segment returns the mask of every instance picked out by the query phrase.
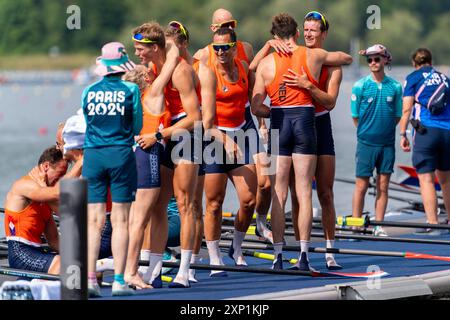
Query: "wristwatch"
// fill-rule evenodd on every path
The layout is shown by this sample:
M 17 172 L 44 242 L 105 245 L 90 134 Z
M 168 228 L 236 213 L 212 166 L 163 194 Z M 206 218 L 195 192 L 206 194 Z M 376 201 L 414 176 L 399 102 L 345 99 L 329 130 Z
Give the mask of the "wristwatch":
M 402 137 L 406 138 L 407 136 L 406 132 L 405 132 L 398 134 Z
M 162 140 L 163 140 L 163 136 L 161 132 L 158 131 L 155 133 L 155 137 L 158 142 Z

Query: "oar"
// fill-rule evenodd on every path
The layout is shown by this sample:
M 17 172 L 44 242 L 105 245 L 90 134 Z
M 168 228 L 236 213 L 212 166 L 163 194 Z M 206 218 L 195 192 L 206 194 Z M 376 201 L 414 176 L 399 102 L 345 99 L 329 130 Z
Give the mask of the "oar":
M 45 273 L 37 272 L 33 271 L 16 269 L 5 266 L 1 266 L 0 269 L 0 274 L 17 277 L 46 280 L 60 280 L 58 276 Z
M 436 260 L 441 261 L 450 262 L 450 257 L 411 252 L 378 251 L 346 249 L 332 248 L 310 247 L 308 252 L 321 253 L 346 254 L 351 255 L 381 256 L 392 257 L 396 257 L 408 259 L 417 259 Z M 273 246 L 269 245 L 255 244 L 242 243 L 242 248 L 248 249 L 267 250 L 273 250 Z M 269 260 L 274 261 L 274 255 L 270 254 L 247 250 L 247 253 L 251 253 L 250 255 L 255 257 Z M 287 251 L 299 251 L 299 247 L 291 246 L 284 246 L 283 249 Z M 299 260 L 295 259 L 290 259 L 289 262 L 294 264 Z M 223 243 L 223 247 L 227 246 Z
M 424 206 L 422 202 L 411 199 L 407 199 L 400 197 L 394 196 L 389 194 L 387 198 L 392 199 L 397 201 L 401 201 L 407 203 L 412 206 L 412 209 L 417 211 L 421 211 L 424 212 Z M 438 203 L 438 207 L 442 210 L 445 210 L 445 205 L 442 203 Z M 369 194 L 375 196 L 376 194 L 375 192 L 369 191 Z
M 439 229 L 443 229 L 450 230 L 450 225 L 440 224 L 416 223 L 410 222 L 388 221 L 376 221 L 370 220 L 370 218 L 366 216 L 365 218 L 345 217 L 337 217 L 336 222 L 337 225 L 345 226 L 349 226 L 364 227 L 366 228 L 370 226 L 388 226 L 392 227 L 415 228 L 422 228 Z M 322 219 L 318 218 L 313 218 L 313 222 L 322 223 Z
M 382 277 L 389 274 L 381 270 L 376 272 L 353 273 L 333 272 L 306 271 L 294 270 L 274 270 L 266 268 L 260 268 L 240 266 L 211 265 L 201 264 L 191 264 L 190 267 L 191 269 L 202 270 L 218 270 L 232 272 L 240 272 L 261 274 L 284 275 L 298 276 L 319 277 L 332 277 L 355 278 L 365 278 Z M 163 267 L 175 268 L 179 268 L 180 264 L 172 262 L 163 262 Z M 140 261 L 138 265 L 148 265 L 148 262 Z
M 365 234 L 373 234 L 373 232 L 374 231 L 365 229 L 359 230 L 342 227 L 335 227 L 335 230 L 338 231 L 348 231 L 360 233 Z M 312 229 L 321 230 L 325 229 L 322 227 L 324 226 L 313 225 L 312 224 Z M 287 221 L 286 226 L 287 228 L 292 227 L 293 227 L 293 224 L 288 222 Z
M 444 240 L 419 239 L 417 238 L 404 238 L 388 237 L 374 236 L 358 235 L 354 235 L 336 234 L 335 237 L 337 239 L 354 239 L 359 240 L 378 241 L 397 242 L 412 243 L 435 244 L 446 245 L 450 245 L 450 241 Z M 325 236 L 321 233 L 311 233 L 311 237 L 322 238 Z M 249 230 L 247 232 L 248 235 L 255 235 L 254 227 L 250 226 Z M 225 226 L 221 228 L 228 231 L 232 231 L 235 229 L 232 227 L 225 227 Z M 295 232 L 285 231 L 285 235 L 291 236 L 295 234 L 293 233 Z

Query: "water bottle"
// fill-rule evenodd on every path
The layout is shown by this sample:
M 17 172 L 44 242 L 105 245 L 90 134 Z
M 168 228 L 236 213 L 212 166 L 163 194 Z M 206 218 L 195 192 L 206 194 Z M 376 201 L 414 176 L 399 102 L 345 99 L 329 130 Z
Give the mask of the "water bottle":
M 32 289 L 28 286 L 24 287 L 24 299 L 22 300 L 34 300 L 31 290 Z

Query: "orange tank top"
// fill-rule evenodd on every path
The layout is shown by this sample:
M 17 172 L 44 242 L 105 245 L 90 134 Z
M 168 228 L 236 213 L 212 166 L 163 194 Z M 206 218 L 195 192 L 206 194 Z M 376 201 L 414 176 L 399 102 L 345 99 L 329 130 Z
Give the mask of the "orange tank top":
M 327 91 L 327 83 L 329 75 L 329 69 L 327 66 L 323 66 L 321 72 L 319 80 L 317 87 L 321 90 L 325 92 Z M 315 115 L 318 116 L 322 115 L 329 112 L 325 107 L 314 101 L 315 111 Z
M 144 105 L 144 99 L 150 92 L 151 88 L 147 87 L 143 93 L 141 98 L 142 102 L 143 110 L 143 126 L 140 133 L 141 135 L 150 133 L 154 133 L 157 131 L 170 126 L 171 121 L 171 117 L 170 113 L 165 109 L 163 113 L 156 115 L 151 113 Z
M 211 69 L 215 72 L 217 78 L 216 99 L 216 110 L 215 125 L 217 125 L 219 129 L 226 130 L 236 130 L 241 128 L 245 123 L 245 106 L 248 101 L 248 78 L 247 73 L 241 61 L 237 57 L 234 58 L 234 62 L 238 69 L 238 80 L 232 83 L 226 80 L 221 74 L 217 68 L 216 64 L 210 65 Z
M 243 60 L 244 61 L 248 64 L 250 64 L 249 58 L 248 58 L 244 48 L 243 42 L 238 40 L 236 45 L 237 53 L 236 51 L 236 56 L 239 60 Z M 212 65 L 215 61 L 216 56 L 213 48 L 211 43 L 209 46 L 208 44 L 209 56 L 208 65 Z
M 276 53 L 272 53 L 275 60 L 276 71 L 274 79 L 266 88 L 268 95 L 271 100 L 271 107 L 274 108 L 286 107 L 284 108 L 301 107 L 313 107 L 313 99 L 307 90 L 294 87 L 288 87 L 283 80 L 283 74 L 289 74 L 288 69 L 291 69 L 297 72 L 302 72 L 302 68 L 307 73 L 309 80 L 313 79 L 307 66 L 306 57 L 306 47 L 300 46 L 290 56 L 286 56 Z M 317 83 L 314 79 L 313 82 Z
M 26 208 L 19 212 L 15 212 L 5 208 L 5 217 L 4 222 L 5 228 L 5 232 L 7 240 L 13 240 L 37 247 L 42 245 L 41 236 L 44 231 L 48 221 L 52 218 L 52 211 L 49 205 L 45 203 L 31 202 Z

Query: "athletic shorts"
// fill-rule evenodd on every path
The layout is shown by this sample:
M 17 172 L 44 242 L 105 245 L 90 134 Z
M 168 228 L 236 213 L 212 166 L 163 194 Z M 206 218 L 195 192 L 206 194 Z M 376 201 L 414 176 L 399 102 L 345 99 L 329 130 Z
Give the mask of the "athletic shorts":
M 389 174 L 393 173 L 393 169 L 395 160 L 395 145 L 385 146 L 374 146 L 368 145 L 358 141 L 357 145 L 356 156 L 356 177 L 372 177 L 374 169 L 377 168 L 377 174 Z
M 161 158 L 164 152 L 164 148 L 161 144 L 157 142 L 151 147 L 145 150 L 139 147 L 136 147 L 135 153 L 137 169 L 137 189 L 144 189 L 161 188 L 161 179 L 160 170 Z
M 250 107 L 246 107 L 245 112 L 245 117 L 246 123 L 243 128 L 243 130 L 255 130 L 257 134 L 256 135 L 256 142 L 257 150 L 256 154 L 262 152 L 266 152 L 266 151 L 262 142 L 262 141 L 259 136 L 259 131 L 256 126 L 251 113 L 251 109 Z
M 112 202 L 122 203 L 126 203 L 134 201 L 137 184 L 137 174 L 135 154 L 130 146 L 112 146 L 111 147 L 93 148 L 88 148 L 84 150 L 84 162 L 82 172 L 83 177 L 87 179 L 88 183 L 88 203 L 106 203 L 107 199 L 107 188 L 110 184 Z
M 259 152 L 258 143 L 259 140 L 258 133 L 254 125 L 253 120 L 249 123 L 246 123 L 241 129 L 234 131 L 222 131 L 230 136 L 239 146 L 243 156 L 240 160 L 236 158 L 232 159 L 227 159 L 224 146 L 220 143 L 214 144 L 218 147 L 213 149 L 211 140 L 205 143 L 207 149 L 204 153 L 204 169 L 206 174 L 227 173 L 242 166 L 250 164 L 254 164 L 253 156 Z M 221 150 L 222 155 L 216 154 L 217 149 Z
M 270 114 L 271 128 L 271 132 L 269 136 L 269 154 L 285 156 L 290 156 L 294 153 L 308 155 L 317 155 L 317 141 L 315 125 L 315 109 L 312 107 L 295 107 L 293 108 L 272 108 Z M 273 131 L 278 129 L 278 135 Z
M 330 113 L 328 112 L 316 117 L 315 121 L 317 140 L 317 155 L 319 156 L 324 155 L 328 155 L 335 156 L 334 140 L 333 137 L 331 121 Z
M 38 272 L 47 273 L 52 263 L 54 258 L 57 254 L 55 253 L 47 252 L 44 248 L 31 246 L 17 241 L 8 240 L 8 257 L 9 267 L 17 269 L 26 270 Z
M 102 231 L 101 236 L 99 255 L 98 259 L 102 259 L 111 257 L 112 255 L 111 241 L 112 237 L 112 227 L 110 214 L 107 214 L 106 217 L 105 224 Z
M 187 160 L 194 163 L 200 163 L 201 159 L 202 143 L 202 130 L 194 131 L 186 135 L 180 135 L 179 137 L 173 138 L 177 139 L 176 141 L 170 140 L 167 143 L 162 160 L 161 164 L 168 168 L 173 170 L 176 162 L 182 159 Z M 179 121 L 185 118 L 185 116 L 178 119 L 172 121 L 172 125 L 174 125 Z
M 447 130 L 439 128 L 427 127 L 424 134 L 415 133 L 413 145 L 413 152 L 412 159 L 413 165 L 418 173 L 425 173 L 434 172 L 435 170 L 446 171 L 450 171 L 450 130 Z

